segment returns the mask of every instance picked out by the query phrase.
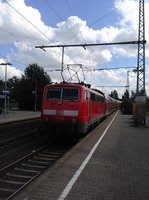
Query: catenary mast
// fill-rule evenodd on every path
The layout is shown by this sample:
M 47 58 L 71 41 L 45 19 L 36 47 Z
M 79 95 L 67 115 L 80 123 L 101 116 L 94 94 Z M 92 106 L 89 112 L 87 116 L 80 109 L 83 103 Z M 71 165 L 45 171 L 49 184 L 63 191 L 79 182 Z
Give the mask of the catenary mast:
M 139 0 L 139 24 L 138 41 L 138 53 L 137 70 L 137 85 L 136 92 L 137 96 L 144 96 L 146 95 L 145 88 L 145 42 L 146 44 L 145 37 L 145 28 L 144 11 L 144 0 Z
M 137 124 L 141 125 L 146 123 L 146 100 L 145 81 L 145 42 L 146 44 L 145 37 L 145 29 L 144 10 L 144 0 L 139 0 L 139 23 L 138 42 L 138 53 L 137 72 L 137 81 L 136 96 L 135 103 L 133 109 L 133 115 L 134 123 Z

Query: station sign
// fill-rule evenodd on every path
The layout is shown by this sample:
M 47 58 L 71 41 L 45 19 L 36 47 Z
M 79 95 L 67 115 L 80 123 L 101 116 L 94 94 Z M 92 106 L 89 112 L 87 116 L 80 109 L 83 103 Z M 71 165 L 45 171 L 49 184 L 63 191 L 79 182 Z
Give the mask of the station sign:
M 3 90 L 3 92 L 2 90 L 3 94 L 7 94 L 11 93 L 7 90 Z

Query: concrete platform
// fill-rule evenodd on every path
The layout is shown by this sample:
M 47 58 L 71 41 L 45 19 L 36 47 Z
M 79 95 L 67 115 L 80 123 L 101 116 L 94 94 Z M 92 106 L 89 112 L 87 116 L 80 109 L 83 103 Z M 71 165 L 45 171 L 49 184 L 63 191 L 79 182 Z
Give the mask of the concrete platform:
M 147 122 L 145 127 L 141 126 L 135 127 L 132 122 L 132 117 L 129 115 L 124 115 L 114 113 L 109 117 L 75 146 L 42 175 L 38 177 L 35 181 L 28 186 L 13 199 L 14 200 L 69 200 L 149 200 L 149 118 L 147 118 Z
M 0 116 L 0 124 L 8 123 L 17 121 L 26 120 L 34 118 L 36 118 L 40 117 L 40 113 L 42 112 L 36 111 L 9 111 L 4 117 L 4 113 L 1 113 Z

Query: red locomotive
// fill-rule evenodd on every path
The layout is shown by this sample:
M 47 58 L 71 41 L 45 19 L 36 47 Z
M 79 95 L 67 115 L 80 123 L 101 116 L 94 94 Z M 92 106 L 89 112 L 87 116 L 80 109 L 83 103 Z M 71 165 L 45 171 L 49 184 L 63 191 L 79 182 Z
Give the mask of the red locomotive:
M 117 107 L 117 100 L 105 96 L 104 93 L 98 90 L 90 89 L 89 85 L 79 84 L 62 83 L 60 84 L 51 84 L 47 85 L 44 89 L 42 105 L 42 109 L 41 116 L 42 127 L 48 130 L 58 129 L 66 127 L 70 127 L 69 131 L 75 139 L 79 139 L 81 134 L 82 135 L 87 132 L 88 128 L 92 126 L 98 122 L 104 117 L 114 111 Z

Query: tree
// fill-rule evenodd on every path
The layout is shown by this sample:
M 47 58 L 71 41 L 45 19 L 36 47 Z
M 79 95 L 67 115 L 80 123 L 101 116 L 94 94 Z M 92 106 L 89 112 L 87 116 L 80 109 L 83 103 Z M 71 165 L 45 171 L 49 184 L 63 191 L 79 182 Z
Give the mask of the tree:
M 149 113 L 149 97 L 147 97 L 146 102 L 147 106 L 146 104 L 148 115 Z
M 133 91 L 131 91 L 131 99 L 134 100 L 136 96 L 136 93 Z
M 118 94 L 116 90 L 110 92 L 112 93 L 108 96 L 110 96 L 115 99 L 119 100 Z
M 36 64 L 31 64 L 25 69 L 24 76 L 23 74 L 19 82 L 17 93 L 17 95 L 16 95 L 18 100 L 19 106 L 20 109 L 24 109 L 31 110 L 36 109 L 40 110 L 41 108 L 42 97 L 43 91 L 45 85 L 51 83 L 51 79 L 47 73 L 45 72 L 44 72 L 43 68 L 42 68 Z
M 17 101 L 17 91 L 19 86 L 20 80 L 17 76 L 13 76 L 12 78 L 8 79 L 7 83 L 7 87 L 10 93 L 10 98 L 15 101 Z
M 129 100 L 129 91 L 126 89 L 125 93 L 124 91 L 123 99 L 128 100 Z
M 131 98 L 130 100 L 129 92 L 126 88 L 126 91 L 125 91 L 123 96 L 122 97 L 121 110 L 123 114 L 132 114 L 132 104 L 133 102 Z
M 0 79 L 0 95 L 4 89 L 4 83 L 2 79 Z

